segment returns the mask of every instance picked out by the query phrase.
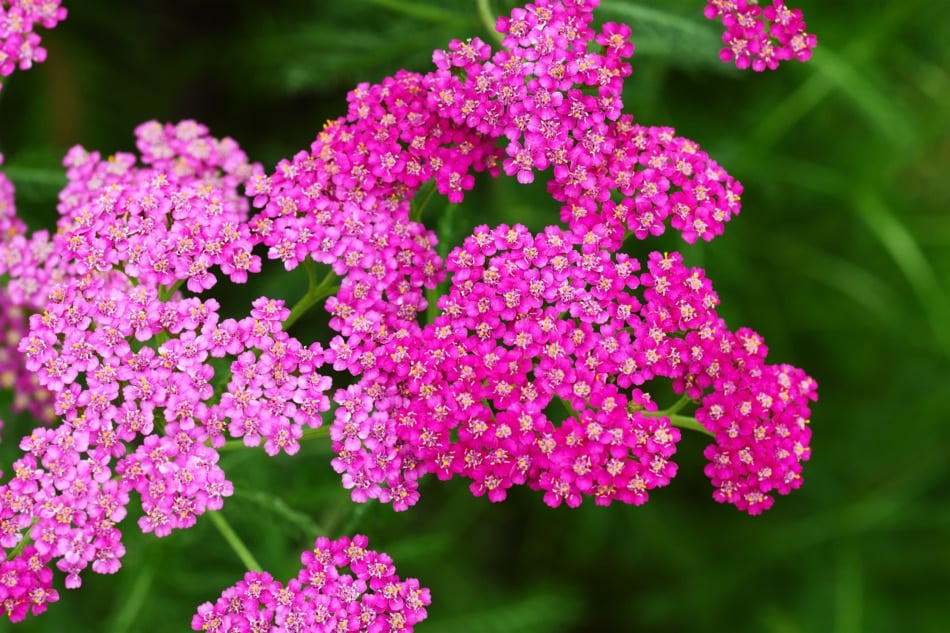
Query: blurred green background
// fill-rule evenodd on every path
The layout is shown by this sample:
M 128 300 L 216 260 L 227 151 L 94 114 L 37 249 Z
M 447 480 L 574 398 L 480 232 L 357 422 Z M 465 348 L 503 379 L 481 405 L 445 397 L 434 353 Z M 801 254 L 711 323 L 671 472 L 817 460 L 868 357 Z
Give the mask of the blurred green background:
M 940 2 L 800 1 L 810 30 L 819 35 L 819 46 L 809 64 L 790 63 L 769 74 L 741 73 L 718 62 L 718 27 L 702 18 L 702 0 L 605 1 L 597 19 L 630 22 L 637 48 L 624 102 L 640 123 L 671 126 L 696 141 L 745 185 L 743 214 L 713 243 L 684 249 L 691 263 L 705 265 L 723 301 L 722 312 L 733 327 L 748 325 L 766 336 L 773 360 L 802 366 L 820 382 L 820 400 L 813 410 L 813 455 L 801 489 L 756 519 L 715 503 L 702 472 L 704 438 L 688 434 L 679 448 L 680 475 L 645 506 L 551 510 L 531 491 L 514 491 L 503 505 L 470 496 L 464 482 L 426 483 L 420 505 L 401 515 L 376 504 L 353 506 L 330 468 L 328 447 L 314 443 L 293 458 L 268 459 L 262 452 L 230 453 L 223 464 L 239 491 L 223 511 L 266 568 L 284 580 L 298 569 L 297 556 L 319 534 L 368 533 L 371 545 L 392 555 L 402 576 L 415 576 L 432 589 L 434 603 L 419 633 L 746 632 L 950 631 L 950 247 L 950 7 Z M 75 143 L 107 153 L 133 150 L 132 128 L 145 120 L 200 119 L 218 136 L 231 136 L 267 167 L 309 145 L 324 121 L 345 112 L 345 92 L 359 81 L 376 81 L 400 68 L 430 70 L 431 51 L 454 37 L 488 36 L 471 0 L 276 1 L 88 0 L 68 2 L 69 19 L 43 36 L 49 60 L 6 79 L 0 95 L 0 150 L 18 190 L 17 208 L 33 227 L 53 226 L 62 154 Z M 61 591 L 61 602 L 40 618 L 16 626 L 0 621 L 0 630 L 98 632 L 187 630 L 196 607 L 239 579 L 245 570 L 206 519 L 195 528 L 158 541 L 127 526 L 125 567 L 113 578 L 87 574 L 81 591 Z M 527 188 L 502 180 L 485 182 L 453 215 L 449 238 L 480 222 L 518 221 L 539 227 L 557 216 L 541 185 Z M 295 298 L 301 280 L 270 267 L 240 299 L 264 293 Z M 16 424 L 4 413 L 3 464 L 10 464 Z M 665 238 L 637 248 L 683 248 L 681 241 Z M 492 0 L 496 13 L 507 12 L 515 2 Z

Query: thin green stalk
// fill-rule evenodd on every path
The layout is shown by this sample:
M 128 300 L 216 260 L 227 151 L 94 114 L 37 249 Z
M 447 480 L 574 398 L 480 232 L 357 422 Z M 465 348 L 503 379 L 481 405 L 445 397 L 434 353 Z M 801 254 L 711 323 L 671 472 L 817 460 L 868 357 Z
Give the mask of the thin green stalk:
M 478 13 L 482 22 L 487 30 L 497 42 L 500 45 L 503 41 L 501 34 L 497 32 L 495 27 L 496 21 L 496 16 L 490 5 L 489 0 L 477 0 Z
M 315 538 L 328 533 L 322 527 L 318 525 L 307 515 L 297 511 L 287 505 L 282 499 L 267 492 L 235 488 L 234 495 L 243 498 L 287 520 L 296 526 L 309 537 Z
M 208 513 L 212 522 L 249 571 L 261 572 L 263 569 L 250 551 L 223 516 L 219 510 Z
M 130 592 L 121 605 L 110 630 L 119 632 L 131 630 L 137 617 L 149 596 L 155 573 L 155 563 L 149 558 L 145 565 L 138 574 Z
M 418 199 L 418 203 L 414 198 L 410 211 L 409 218 L 411 221 L 420 222 L 423 214 L 423 212 L 437 189 L 434 180 L 428 182 L 424 187 Z
M 180 279 L 171 286 L 167 288 L 163 287 L 159 290 L 158 297 L 159 301 L 166 302 L 178 291 L 185 281 Z
M 671 425 L 680 428 L 699 432 L 714 438 L 716 436 L 691 416 L 673 415 L 668 416 L 664 416 L 669 418 Z
M 302 265 L 308 277 L 308 290 L 313 288 L 317 285 L 316 274 L 316 263 L 310 258 L 308 257 L 304 259 Z
M 665 417 L 669 419 L 672 426 L 684 429 L 700 432 L 714 438 L 714 434 L 707 429 L 692 416 L 678 415 L 679 411 L 693 400 L 684 393 L 678 401 L 666 409 L 654 411 L 639 410 L 642 415 L 646 417 Z
M 648 417 L 661 417 L 663 416 L 668 417 L 676 414 L 693 400 L 687 395 L 684 393 L 678 401 L 668 408 L 663 410 L 659 410 L 655 412 L 643 412 Z
M 292 307 L 291 312 L 282 327 L 285 331 L 290 329 L 294 323 L 314 305 L 323 299 L 331 295 L 338 290 L 339 286 L 333 283 L 338 279 L 332 268 L 318 284 L 315 275 L 315 265 L 312 260 L 306 259 L 304 265 L 310 280 L 308 289 L 304 296 Z
M 8 561 L 15 559 L 22 553 L 26 546 L 32 544 L 33 542 L 29 535 L 30 530 L 39 520 L 38 518 L 34 518 L 30 527 L 23 531 L 23 537 L 17 545 L 6 555 L 5 560 Z
M 353 503 L 348 495 L 338 495 L 335 502 L 324 512 L 322 521 L 326 535 L 341 534 L 351 534 L 356 531 L 366 515 L 375 504 L 365 503 Z
M 426 312 L 426 322 L 431 325 L 439 314 L 438 306 L 437 305 L 438 299 L 441 295 L 439 287 L 434 289 L 427 289 L 426 294 L 427 305 Z
M 351 534 L 358 531 L 366 515 L 373 505 L 368 503 L 356 504 L 349 503 L 350 510 L 350 515 L 341 532 L 344 534 Z

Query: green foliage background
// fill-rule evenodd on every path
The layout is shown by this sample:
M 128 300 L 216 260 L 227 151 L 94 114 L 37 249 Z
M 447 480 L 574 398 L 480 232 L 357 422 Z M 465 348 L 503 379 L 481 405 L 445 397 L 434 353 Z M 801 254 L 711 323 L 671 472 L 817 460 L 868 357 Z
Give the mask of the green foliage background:
M 718 28 L 702 19 L 702 0 L 605 0 L 598 19 L 630 22 L 637 48 L 624 108 L 646 124 L 669 125 L 696 141 L 745 185 L 743 214 L 713 243 L 685 249 L 690 262 L 708 267 L 731 326 L 749 325 L 765 336 L 773 360 L 805 367 L 820 383 L 820 400 L 813 412 L 813 454 L 803 488 L 755 519 L 714 503 L 702 471 L 704 438 L 689 435 L 679 447 L 680 475 L 645 506 L 549 510 L 537 494 L 516 490 L 503 505 L 472 497 L 463 482 L 427 482 L 420 505 L 400 515 L 376 504 L 353 506 L 330 468 L 325 444 L 308 444 L 296 458 L 269 459 L 261 452 L 229 453 L 223 464 L 239 491 L 223 511 L 267 569 L 284 580 L 296 571 L 298 554 L 319 534 L 368 533 L 373 546 L 392 554 L 402 575 L 419 577 L 435 599 L 420 633 L 745 632 L 950 631 L 950 494 L 950 91 L 950 11 L 944 2 L 799 1 L 810 27 L 820 37 L 814 60 L 762 75 L 740 73 L 718 62 Z M 454 37 L 489 36 L 471 0 L 255 1 L 75 0 L 67 21 L 44 35 L 49 61 L 7 79 L 0 95 L 0 147 L 18 191 L 17 208 L 33 227 L 53 225 L 62 154 L 75 143 L 107 153 L 133 150 L 132 129 L 145 120 L 199 119 L 218 136 L 230 135 L 267 168 L 308 145 L 327 119 L 343 114 L 347 89 L 404 68 L 426 71 L 432 51 Z M 128 554 L 117 576 L 86 575 L 81 591 L 65 591 L 48 614 L 19 626 L 0 621 L 0 630 L 95 632 L 188 630 L 192 612 L 244 574 L 241 564 L 205 518 L 197 527 L 160 540 L 126 529 Z M 557 216 L 542 187 L 487 180 L 438 230 L 451 241 L 477 223 L 509 221 L 541 226 Z M 302 280 L 272 267 L 249 288 L 233 290 L 237 306 L 262 293 L 297 298 Z M 4 412 L 3 465 L 9 463 L 21 427 Z M 683 242 L 665 238 L 640 248 L 684 248 Z M 513 0 L 492 0 L 497 14 L 511 8 Z

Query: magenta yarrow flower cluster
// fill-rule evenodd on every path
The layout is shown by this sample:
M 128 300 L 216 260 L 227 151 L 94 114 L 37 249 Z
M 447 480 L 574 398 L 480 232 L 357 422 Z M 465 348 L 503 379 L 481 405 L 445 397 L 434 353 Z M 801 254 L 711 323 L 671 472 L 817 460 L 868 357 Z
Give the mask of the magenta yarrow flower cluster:
M 40 44 L 42 39 L 34 30 L 37 25 L 50 29 L 66 18 L 67 10 L 61 6 L 61 0 L 1 0 L 0 5 L 0 77 L 8 76 L 17 69 L 26 70 L 32 67 L 33 63 L 44 62 L 48 53 Z
M 492 55 L 489 47 L 476 39 L 469 42 L 453 41 L 448 50 L 435 52 L 437 89 L 434 105 L 440 113 L 483 134 L 503 140 L 507 157 L 503 165 L 506 173 L 525 183 L 533 181 L 535 173 L 551 167 L 552 175 L 547 188 L 561 205 L 561 219 L 579 236 L 594 230 L 605 248 L 618 248 L 628 231 L 640 238 L 662 234 L 669 223 L 690 243 L 700 238 L 708 241 L 722 232 L 724 223 L 739 212 L 741 186 L 691 141 L 675 136 L 674 129 L 637 126 L 630 115 L 622 115 L 621 90 L 632 69 L 624 60 L 633 54 L 629 26 L 608 22 L 596 33 L 591 27 L 596 0 L 581 0 L 569 3 L 543 2 L 513 10 L 511 17 L 499 19 L 497 28 L 503 35 L 503 49 Z
M 428 615 L 425 608 L 431 601 L 429 590 L 421 587 L 416 579 L 400 580 L 389 556 L 367 549 L 368 539 L 360 534 L 351 539 L 345 536 L 333 542 L 323 536 L 317 539 L 312 550 L 304 551 L 301 557 L 302 567 L 297 576 L 285 585 L 265 572 L 251 571 L 236 585 L 225 590 L 214 604 L 207 602 L 200 606 L 192 621 L 192 630 L 213 633 L 242 633 L 250 631 L 303 631 L 324 632 L 347 631 L 371 633 L 408 632 Z
M 756 515 L 773 504 L 772 491 L 784 494 L 800 485 L 801 462 L 809 457 L 808 401 L 814 398 L 815 383 L 798 369 L 765 365 L 762 339 L 749 329 L 732 334 L 714 310 L 720 301 L 702 270 L 684 267 L 680 255 L 653 253 L 641 275 L 639 261 L 607 250 L 554 227 L 534 236 L 523 225 L 482 228 L 448 256 L 453 285 L 439 301 L 440 315 L 413 340 L 395 335 L 375 353 L 375 369 L 397 381 L 396 394 L 382 405 L 354 385 L 342 396 L 332 434 L 339 456 L 334 462 L 356 500 L 383 498 L 383 486 L 410 493 L 392 501 L 396 510 L 416 502 L 418 478 L 433 471 L 442 480 L 458 475 L 472 480 L 472 492 L 500 502 L 513 484 L 543 491 L 546 504 L 578 506 L 586 495 L 602 506 L 617 500 L 638 505 L 647 501 L 649 489 L 667 485 L 677 470 L 671 459 L 681 433 L 639 387 L 656 378 L 671 379 L 675 391 L 702 402 L 697 418 L 717 442 L 707 451 L 717 498 Z
M 457 474 L 473 479 L 473 491 L 501 501 L 510 485 L 521 484 L 544 490 L 547 503 L 577 505 L 585 494 L 605 504 L 614 499 L 643 503 L 647 489 L 665 484 L 676 471 L 670 459 L 679 436 L 665 417 L 651 414 L 648 395 L 635 390 L 654 378 L 672 379 L 675 390 L 701 402 L 706 391 L 726 394 L 714 416 L 701 418 L 719 448 L 706 453 L 719 467 L 708 471 L 717 491 L 715 497 L 755 514 L 770 506 L 773 491 L 785 493 L 800 484 L 800 463 L 809 457 L 808 400 L 815 396 L 813 380 L 753 368 L 787 385 L 736 383 L 744 365 L 733 335 L 711 310 L 718 301 L 711 293 L 684 307 L 674 303 L 643 314 L 626 281 L 621 320 L 606 327 L 612 362 L 590 356 L 600 334 L 597 321 L 618 308 L 574 289 L 559 302 L 530 293 L 551 292 L 548 269 L 532 270 L 544 280 L 528 291 L 516 277 L 500 296 L 482 296 L 464 326 L 442 322 L 459 316 L 461 299 L 438 305 L 444 315 L 423 330 L 413 315 L 427 306 L 411 288 L 431 288 L 442 274 L 406 279 L 420 269 L 419 260 L 384 258 L 365 246 L 353 259 L 378 265 L 377 279 L 397 279 L 403 292 L 385 294 L 381 285 L 343 281 L 339 293 L 327 301 L 332 327 L 342 335 L 331 341 L 328 360 L 359 377 L 355 384 L 335 394 L 334 465 L 356 502 L 374 498 L 404 510 L 419 500 L 418 478 L 435 471 L 443 479 Z M 449 138 L 462 156 L 458 168 L 444 152 L 431 163 L 438 186 L 455 203 L 464 196 L 465 171 L 485 166 L 493 176 L 492 153 L 474 149 L 500 143 L 505 152 L 503 171 L 529 183 L 540 170 L 551 168 L 550 193 L 559 202 L 568 231 L 558 235 L 560 271 L 578 285 L 590 269 L 601 275 L 586 282 L 611 288 L 610 267 L 636 271 L 638 262 L 604 260 L 631 235 L 639 239 L 663 233 L 669 222 L 688 242 L 712 239 L 739 210 L 741 187 L 691 141 L 676 138 L 672 129 L 642 127 L 621 112 L 620 91 L 630 68 L 622 59 L 632 53 L 627 26 L 607 23 L 598 34 L 590 28 L 596 1 L 538 2 L 499 20 L 505 48 L 494 54 L 481 40 L 455 41 L 434 55 L 437 71 L 423 76 L 401 74 L 376 86 L 361 86 L 350 95 L 350 115 L 329 124 L 310 150 L 280 164 L 275 174 L 252 187 L 265 214 L 317 234 L 302 211 L 322 203 L 345 208 L 347 199 L 399 200 L 399 220 L 412 215 L 404 199 L 414 192 L 431 138 Z M 524 261 L 490 263 L 494 253 L 453 253 L 447 269 L 454 275 L 450 295 L 469 296 L 475 275 L 452 259 L 472 260 L 476 269 L 524 271 L 525 262 L 546 261 L 532 245 Z M 556 424 L 546 413 L 554 397 L 568 404 L 567 418 Z M 581 300 L 593 315 L 576 322 L 562 316 Z M 751 414 L 742 397 L 783 403 Z M 420 112 L 429 112 L 431 136 L 414 128 Z M 614 452 L 595 445 L 608 441 L 604 427 L 617 434 Z M 707 286 L 694 270 L 676 282 Z M 564 338 L 568 332 L 584 341 L 579 355 L 562 351 L 581 345 Z M 553 344 L 557 370 L 538 351 Z M 569 252 L 580 251 L 589 269 L 579 269 Z M 509 228 L 517 251 L 525 230 Z M 689 328 L 679 319 L 675 310 L 688 310 Z M 334 143 L 358 157 L 343 160 Z M 336 258 L 322 259 L 347 276 Z M 665 296 L 670 277 L 664 274 L 659 296 Z M 555 379 L 534 372 L 555 371 Z M 278 252 L 300 253 L 289 246 Z
M 251 223 L 271 248 L 269 255 L 292 269 L 307 254 L 344 276 L 339 292 L 326 303 L 333 317 L 329 325 L 342 334 L 331 342 L 329 358 L 337 369 L 347 369 L 361 378 L 355 386 L 337 393 L 337 421 L 331 433 L 340 458 L 333 463 L 356 500 L 379 498 L 402 510 L 417 500 L 417 465 L 404 449 L 391 413 L 401 380 L 380 368 L 392 338 L 407 343 L 421 334 L 414 315 L 427 306 L 421 291 L 441 281 L 442 269 L 433 264 L 435 239 L 413 223 L 409 198 L 430 177 L 451 202 L 459 202 L 473 181 L 470 171 L 497 173 L 497 142 L 505 146 L 504 170 L 527 183 L 538 170 L 554 167 L 549 187 L 574 233 L 605 248 L 617 248 L 628 231 L 639 238 L 664 232 L 667 221 L 689 241 L 712 238 L 738 210 L 741 187 L 692 142 L 676 137 L 670 128 L 646 128 L 621 115 L 620 90 L 631 68 L 622 60 L 632 53 L 627 26 L 608 23 L 598 35 L 590 27 L 596 2 L 559 3 L 547 2 L 518 9 L 498 22 L 508 47 L 492 55 L 489 46 L 478 40 L 452 42 L 448 51 L 435 52 L 436 71 L 422 76 L 402 72 L 376 86 L 362 85 L 350 94 L 349 116 L 330 123 L 308 151 L 280 164 L 272 177 L 255 179 L 250 191 L 264 211 Z M 372 455 L 350 451 L 354 424 L 373 447 Z M 402 248 L 394 258 L 392 248 L 406 233 L 417 236 L 418 249 Z M 390 215 L 378 213 L 382 203 Z
M 722 39 L 726 46 L 720 52 L 720 59 L 726 63 L 733 62 L 739 70 L 751 68 L 756 71 L 775 70 L 781 62 L 795 59 L 802 62 L 808 61 L 817 43 L 817 36 L 806 32 L 806 24 L 799 9 L 789 9 L 782 0 L 772 0 L 771 4 L 763 8 L 756 0 L 708 0 L 704 13 L 708 19 L 719 19 L 725 28 Z
M 715 499 L 756 515 L 801 483 L 801 463 L 810 457 L 809 402 L 815 399 L 816 383 L 797 367 L 767 364 L 764 340 L 750 329 L 730 330 L 716 312 L 720 300 L 702 270 L 688 267 L 679 254 L 653 252 L 643 262 L 620 251 L 627 239 L 660 235 L 671 225 L 688 242 L 713 239 L 740 210 L 741 186 L 696 145 L 668 128 L 643 126 L 622 112 L 621 94 L 633 51 L 629 26 L 611 23 L 592 29 L 596 0 L 538 0 L 497 21 L 503 47 L 496 51 L 476 38 L 434 52 L 435 71 L 398 74 L 351 91 L 347 115 L 328 124 L 311 146 L 266 174 L 229 139 L 217 140 L 193 120 L 173 125 L 145 123 L 136 130 L 139 154 L 102 155 L 76 147 L 66 157 L 68 183 L 60 196 L 58 231 L 28 233 L 13 209 L 12 186 L 0 176 L 0 306 L 13 338 L 0 348 L 0 383 L 36 396 L 18 403 L 41 418 L 52 410 L 60 425 L 37 428 L 22 441 L 11 479 L 0 487 L 0 603 L 13 621 L 41 612 L 59 596 L 52 584 L 54 567 L 76 588 L 84 571 L 115 573 L 125 552 L 120 527 L 134 491 L 142 501 L 139 529 L 161 536 L 194 525 L 201 514 L 219 509 L 234 490 L 217 461 L 227 441 L 292 455 L 330 408 L 324 364 L 353 375 L 352 385 L 335 389 L 331 463 L 356 502 L 377 499 L 400 511 L 417 503 L 422 476 L 467 477 L 473 493 L 500 502 L 516 484 L 540 491 L 547 505 L 641 503 L 675 476 L 679 427 L 699 428 L 714 439 L 705 451 Z M 408 631 L 424 617 L 430 595 L 413 580 L 400 582 L 387 556 L 367 551 L 365 537 L 344 538 L 303 553 L 301 575 L 284 585 L 259 570 L 197 610 L 195 630 L 319 630 Z M 544 172 L 563 224 L 535 233 L 520 225 L 480 226 L 442 262 L 435 234 L 420 221 L 432 189 L 460 203 L 480 172 L 528 183 Z M 227 319 L 209 292 L 223 276 L 238 284 L 262 269 L 255 246 L 289 270 L 304 265 L 312 286 L 293 310 L 266 296 L 253 301 L 246 316 Z M 712 3 L 730 30 L 739 23 L 761 69 L 786 53 L 762 53 L 769 37 L 805 56 L 795 38 L 805 23 L 777 2 L 760 16 L 772 25 L 755 30 L 760 14 L 739 3 Z M 306 309 L 324 298 L 334 336 L 327 346 L 298 340 L 286 331 Z M 649 393 L 656 380 L 668 381 L 682 401 L 662 410 Z M 324 282 L 315 281 L 315 263 L 330 268 Z M 679 414 L 692 401 L 695 419 Z
M 547 504 L 579 506 L 582 494 L 596 495 L 598 503 L 609 504 L 615 497 L 629 503 L 644 503 L 648 489 L 667 484 L 677 469 L 670 461 L 680 434 L 665 418 L 649 416 L 658 407 L 636 388 L 627 394 L 605 380 L 617 374 L 618 340 L 631 340 L 624 331 L 636 318 L 639 302 L 627 291 L 638 286 L 637 262 L 621 254 L 615 263 L 606 249 L 590 248 L 582 254 L 576 236 L 552 226 L 541 236 L 532 235 L 522 226 L 501 226 L 491 231 L 483 225 L 449 256 L 448 268 L 453 274 L 450 292 L 439 300 L 441 313 L 411 345 L 396 339 L 381 356 L 388 371 L 400 379 L 400 398 L 393 404 L 394 430 L 403 447 L 402 463 L 413 465 L 404 475 L 406 486 L 425 473 L 434 472 L 443 480 L 458 475 L 472 479 L 472 493 L 500 502 L 513 484 L 544 490 Z M 368 441 L 358 446 L 369 420 L 357 414 L 343 429 L 347 452 L 378 452 L 376 445 Z M 375 473 L 373 469 L 349 474 L 354 481 L 369 483 Z M 555 422 L 548 413 L 557 407 L 577 414 Z M 346 454 L 337 461 L 351 466 Z M 608 470 L 616 479 L 602 479 Z M 361 462 L 380 463 L 379 457 Z

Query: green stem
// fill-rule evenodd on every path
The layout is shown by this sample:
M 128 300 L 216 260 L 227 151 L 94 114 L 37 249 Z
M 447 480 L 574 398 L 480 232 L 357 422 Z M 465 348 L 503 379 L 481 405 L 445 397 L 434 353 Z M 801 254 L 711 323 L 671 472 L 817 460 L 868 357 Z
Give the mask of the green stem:
M 436 190 L 434 179 L 425 185 L 418 199 L 418 203 L 414 198 L 410 211 L 409 218 L 411 221 L 420 222 L 423 214 L 423 212 Z
M 412 202 L 412 207 L 409 211 L 409 219 L 414 222 L 422 222 L 422 213 L 428 205 L 436 191 L 434 179 L 424 184 L 422 190 L 416 198 Z
M 263 570 L 250 551 L 223 516 L 219 510 L 208 513 L 212 522 L 240 559 L 249 571 L 261 572 Z
M 8 561 L 15 559 L 21 554 L 25 547 L 33 542 L 29 535 L 31 529 L 39 520 L 38 518 L 34 518 L 30 527 L 23 530 L 23 537 L 17 545 L 6 555 L 5 560 Z
M 120 602 L 118 612 L 114 619 L 114 623 L 110 630 L 114 632 L 119 632 L 132 630 L 137 617 L 149 596 L 156 569 L 152 558 L 147 558 L 144 567 L 139 571 L 133 586 L 124 601 Z
M 303 265 L 308 277 L 308 290 L 317 286 L 316 273 L 316 264 L 311 258 L 307 257 L 303 260 Z
M 495 29 L 496 20 L 496 16 L 494 12 L 491 8 L 488 0 L 477 0 L 478 12 L 481 20 L 488 31 L 497 42 L 500 45 L 503 41 L 501 34 Z
M 432 324 L 439 313 L 438 307 L 437 305 L 438 299 L 441 295 L 439 287 L 432 289 L 426 289 L 426 296 L 427 303 L 426 314 L 426 320 L 427 324 Z
M 307 515 L 297 511 L 290 507 L 280 498 L 262 491 L 235 488 L 234 495 L 243 498 L 287 520 L 295 525 L 308 536 L 315 538 L 328 533 L 322 527 L 318 525 Z
M 659 410 L 655 412 L 643 412 L 650 417 L 659 417 L 663 416 L 667 417 L 675 415 L 687 405 L 692 399 L 684 393 L 678 401 L 668 408 L 663 410 Z
M 665 417 L 669 419 L 672 426 L 699 432 L 714 438 L 714 434 L 707 429 L 692 416 L 678 415 L 679 411 L 693 400 L 687 395 L 683 394 L 679 400 L 667 409 L 653 411 L 649 411 L 638 409 L 644 417 Z
M 699 432 L 714 438 L 716 436 L 691 416 L 673 415 L 668 415 L 671 425 L 680 428 Z
M 315 275 L 315 264 L 308 258 L 303 264 L 309 276 L 309 287 L 304 296 L 292 307 L 291 312 L 282 327 L 285 331 L 290 329 L 294 323 L 314 305 L 326 297 L 331 295 L 340 288 L 333 283 L 338 279 L 332 268 L 318 284 Z
M 164 287 L 159 290 L 158 297 L 159 301 L 163 302 L 167 302 L 180 288 L 183 284 L 185 280 L 177 280 L 172 286 L 165 288 Z

